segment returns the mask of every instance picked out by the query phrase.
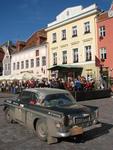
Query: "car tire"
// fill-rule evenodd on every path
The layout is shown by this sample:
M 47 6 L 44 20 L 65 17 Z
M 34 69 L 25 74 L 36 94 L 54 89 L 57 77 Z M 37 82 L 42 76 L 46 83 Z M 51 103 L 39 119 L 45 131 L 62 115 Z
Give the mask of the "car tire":
M 47 128 L 46 121 L 43 119 L 39 119 L 36 124 L 36 134 L 38 135 L 39 139 L 43 141 L 47 141 L 47 136 L 48 136 L 47 132 Z
M 6 110 L 5 108 L 5 118 L 8 123 L 13 123 L 13 117 L 11 111 L 10 109 L 9 111 L 8 107 Z

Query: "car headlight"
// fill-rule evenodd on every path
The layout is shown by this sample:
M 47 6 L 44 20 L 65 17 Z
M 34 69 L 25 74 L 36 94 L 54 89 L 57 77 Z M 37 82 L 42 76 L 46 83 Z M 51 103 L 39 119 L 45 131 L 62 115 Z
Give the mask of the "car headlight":
M 69 117 L 67 116 L 63 116 L 61 121 L 56 122 L 55 124 L 57 128 L 60 128 L 65 126 L 65 127 L 69 125 Z
M 93 124 L 97 124 L 98 123 L 99 111 L 97 108 L 91 116 L 91 120 L 93 121 Z
M 62 123 L 58 122 L 57 121 L 56 126 L 57 128 L 61 128 L 62 127 Z

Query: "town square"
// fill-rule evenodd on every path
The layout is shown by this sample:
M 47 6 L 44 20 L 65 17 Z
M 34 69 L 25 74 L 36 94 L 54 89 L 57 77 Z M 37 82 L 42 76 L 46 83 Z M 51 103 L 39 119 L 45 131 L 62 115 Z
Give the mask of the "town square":
M 33 150 L 37 149 L 44 150 L 55 149 L 53 150 L 62 149 L 68 150 L 71 148 L 81 150 L 112 150 L 113 146 L 113 108 L 113 51 L 113 1 L 109 0 L 93 1 L 94 0 L 82 1 L 76 1 L 72 0 L 65 2 L 65 0 L 56 0 L 52 2 L 51 0 L 44 1 L 36 0 L 22 0 L 18 1 L 13 0 L 8 5 L 7 0 L 2 1 L 0 6 L 1 14 L 0 45 L 0 127 L 0 150 Z

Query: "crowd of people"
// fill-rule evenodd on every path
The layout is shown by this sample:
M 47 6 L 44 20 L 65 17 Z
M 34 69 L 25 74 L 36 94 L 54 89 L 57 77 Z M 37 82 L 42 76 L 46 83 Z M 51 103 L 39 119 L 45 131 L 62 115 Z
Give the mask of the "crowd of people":
M 93 90 L 95 87 L 95 83 L 94 79 L 91 78 L 87 79 L 84 77 L 78 76 L 78 77 L 73 79 L 69 77 L 66 81 L 64 79 L 60 78 L 54 78 L 49 80 L 45 78 L 41 80 L 31 80 L 23 81 L 19 80 L 9 81 L 2 82 L 1 80 L 0 85 L 0 91 L 5 92 L 18 93 L 22 91 L 23 89 L 28 88 L 35 88 L 39 87 L 41 88 L 45 87 L 65 89 L 71 91 L 69 92 L 81 91 L 85 90 L 85 91 L 89 90 Z

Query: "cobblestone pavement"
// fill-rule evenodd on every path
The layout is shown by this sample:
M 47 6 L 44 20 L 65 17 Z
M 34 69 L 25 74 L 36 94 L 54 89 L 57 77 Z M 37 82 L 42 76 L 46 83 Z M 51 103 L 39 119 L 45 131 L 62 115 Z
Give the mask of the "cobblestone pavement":
M 3 107 L 1 105 L 0 108 L 0 150 L 60 150 L 71 150 L 69 149 L 76 150 L 108 150 L 113 150 L 113 99 L 111 98 L 105 98 L 107 99 L 102 99 L 86 101 L 78 102 L 78 103 L 90 105 L 95 106 L 99 106 L 100 114 L 100 120 L 102 123 L 102 127 L 88 131 L 85 133 L 83 138 L 82 141 L 77 143 L 74 139 L 70 138 L 62 139 L 59 143 L 51 145 L 49 145 L 46 143 L 41 141 L 30 131 L 26 128 L 18 124 L 7 124 L 5 120 L 4 119 L 4 112 L 2 111 Z M 3 100 L 13 95 L 8 95 L 4 94 L 0 99 L 0 104 L 2 104 Z

